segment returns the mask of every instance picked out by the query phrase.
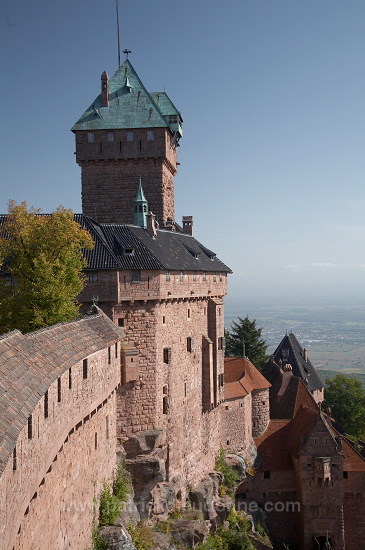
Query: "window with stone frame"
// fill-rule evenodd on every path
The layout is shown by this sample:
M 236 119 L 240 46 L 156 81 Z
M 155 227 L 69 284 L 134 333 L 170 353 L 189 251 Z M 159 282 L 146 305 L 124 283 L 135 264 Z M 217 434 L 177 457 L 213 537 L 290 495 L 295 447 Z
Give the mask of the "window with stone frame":
M 168 414 L 169 410 L 168 397 L 168 386 L 166 385 L 164 386 L 163 387 L 163 398 L 162 405 L 163 411 L 162 411 L 164 415 Z
M 171 363 L 171 359 L 172 355 L 171 348 L 167 348 L 167 347 L 163 349 L 163 361 L 165 364 L 169 364 Z
M 187 337 L 187 351 L 190 352 L 194 352 L 195 346 L 194 338 L 192 337 Z
M 131 277 L 131 282 L 134 283 L 139 283 L 141 280 L 141 274 L 140 270 L 132 270 Z

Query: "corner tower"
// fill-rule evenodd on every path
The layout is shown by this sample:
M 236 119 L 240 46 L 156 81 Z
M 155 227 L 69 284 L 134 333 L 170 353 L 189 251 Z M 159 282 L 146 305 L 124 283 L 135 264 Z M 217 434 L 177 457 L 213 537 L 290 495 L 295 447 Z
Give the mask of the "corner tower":
M 143 187 L 150 210 L 156 215 L 161 227 L 169 220 L 174 220 L 174 176 L 177 172 L 177 147 L 182 134 L 182 117 L 165 92 L 148 93 L 128 59 L 127 58 L 110 80 L 104 71 L 101 78 L 101 93 L 94 101 L 72 128 L 76 138 L 76 160 L 82 171 L 82 212 L 102 223 L 120 223 L 131 224 L 134 220 L 134 200 L 138 191 L 140 176 L 143 180 Z

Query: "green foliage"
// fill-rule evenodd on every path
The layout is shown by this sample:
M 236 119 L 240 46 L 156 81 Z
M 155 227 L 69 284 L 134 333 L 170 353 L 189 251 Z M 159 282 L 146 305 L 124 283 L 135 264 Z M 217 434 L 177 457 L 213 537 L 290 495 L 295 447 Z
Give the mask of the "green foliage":
M 109 546 L 109 545 L 105 540 L 100 537 L 99 532 L 99 528 L 97 527 L 93 529 L 92 534 L 92 550 L 108 550 Z
M 324 410 L 330 407 L 333 417 L 342 425 L 346 432 L 357 438 L 365 433 L 365 393 L 360 381 L 348 378 L 347 376 L 340 374 L 331 380 L 326 378 L 325 399 L 323 406 Z
M 258 328 L 256 324 L 256 320 L 250 321 L 247 315 L 244 319 L 238 316 L 238 322 L 233 322 L 230 330 L 225 330 L 226 344 L 226 349 L 225 354 L 228 356 L 247 356 L 257 369 L 261 370 L 265 364 L 268 358 L 266 351 L 268 346 L 262 338 L 262 328 Z
M 216 533 L 208 535 L 206 542 L 202 543 L 197 546 L 197 550 L 255 550 L 246 532 L 238 530 L 237 528 L 231 526 L 227 529 L 221 527 L 218 528 Z
M 20 206 L 10 200 L 8 214 L 6 222 L 0 233 L 0 263 L 7 276 L 0 278 L 0 332 L 16 329 L 27 332 L 57 323 L 74 319 L 78 314 L 78 304 L 74 300 L 84 287 L 85 278 L 81 270 L 87 265 L 81 249 L 92 249 L 93 243 L 90 235 L 75 222 L 71 211 L 60 207 L 53 213 L 47 216 L 40 215 L 40 211 L 33 208 L 28 209 L 24 201 Z
M 137 550 L 154 550 L 155 546 L 152 530 L 142 521 L 135 526 L 131 525 L 128 526 L 128 531 L 131 536 L 133 544 Z
M 110 485 L 104 482 L 102 491 L 100 496 L 99 515 L 99 525 L 111 525 L 115 523 L 119 516 L 121 512 L 121 502 L 119 498 L 112 493 L 112 490 Z
M 224 489 L 223 493 L 226 492 L 231 496 L 234 496 L 234 491 L 239 481 L 239 476 L 238 472 L 228 465 L 225 460 L 225 451 L 221 448 L 218 455 L 215 466 L 215 470 L 223 473 L 224 477 L 222 486 Z
M 126 502 L 131 491 L 131 482 L 130 473 L 126 470 L 124 461 L 122 459 L 118 465 L 116 470 L 115 477 L 113 484 L 113 492 L 116 497 L 122 502 Z

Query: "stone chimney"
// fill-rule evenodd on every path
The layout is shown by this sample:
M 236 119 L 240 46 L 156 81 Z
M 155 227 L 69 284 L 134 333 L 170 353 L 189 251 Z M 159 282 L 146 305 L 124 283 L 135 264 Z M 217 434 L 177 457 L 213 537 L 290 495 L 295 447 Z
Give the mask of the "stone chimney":
M 281 381 L 281 386 L 277 396 L 279 398 L 283 396 L 291 378 L 292 374 L 292 368 L 290 364 L 286 364 L 283 368 L 282 380 Z
M 156 216 L 150 210 L 147 215 L 147 231 L 154 239 L 157 235 L 158 222 L 156 220 Z
M 193 216 L 183 216 L 182 220 L 183 228 L 183 233 L 193 236 Z
M 101 84 L 102 102 L 101 106 L 104 107 L 108 107 L 109 105 L 109 81 L 107 73 L 104 71 L 101 76 Z

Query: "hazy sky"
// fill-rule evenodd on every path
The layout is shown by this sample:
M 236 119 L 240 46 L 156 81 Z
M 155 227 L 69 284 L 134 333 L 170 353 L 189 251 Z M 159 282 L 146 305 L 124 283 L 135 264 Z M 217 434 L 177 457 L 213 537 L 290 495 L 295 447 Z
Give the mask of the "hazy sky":
M 133 0 L 120 0 L 121 46 L 132 50 L 130 60 L 149 91 L 166 90 L 184 118 L 184 134 L 179 151 L 180 170 L 175 180 L 177 222 L 183 215 L 194 215 L 196 236 L 234 270 L 230 284 L 231 296 L 264 297 L 364 296 L 365 260 L 365 174 L 364 145 L 365 118 L 364 105 L 365 79 L 365 0 Z M 100 91 L 100 75 L 105 69 L 111 77 L 117 68 L 115 0 L 2 0 L 0 9 L 1 93 L 1 183 L 0 212 L 6 212 L 8 199 L 24 200 L 48 213 L 61 204 L 80 213 L 80 168 L 75 164 L 72 126 Z

